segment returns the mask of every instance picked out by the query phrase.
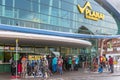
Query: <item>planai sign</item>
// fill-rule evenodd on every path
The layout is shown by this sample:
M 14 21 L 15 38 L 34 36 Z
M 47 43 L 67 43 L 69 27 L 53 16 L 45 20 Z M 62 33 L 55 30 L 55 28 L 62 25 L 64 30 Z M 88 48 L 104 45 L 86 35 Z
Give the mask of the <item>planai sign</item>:
M 96 11 L 93 11 L 90 3 L 88 2 L 87 1 L 83 7 L 81 7 L 78 3 L 77 7 L 79 11 L 81 14 L 84 13 L 85 18 L 92 20 L 98 21 L 99 20 L 103 20 L 105 16 L 105 15 Z

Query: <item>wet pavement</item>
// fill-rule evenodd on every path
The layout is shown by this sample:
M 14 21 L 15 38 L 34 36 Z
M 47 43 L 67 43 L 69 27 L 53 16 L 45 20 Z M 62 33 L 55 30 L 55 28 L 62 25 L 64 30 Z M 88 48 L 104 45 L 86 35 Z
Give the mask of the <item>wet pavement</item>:
M 86 73 L 88 72 L 81 72 L 83 73 L 79 72 L 70 72 L 72 73 L 68 73 L 67 75 L 60 76 L 56 76 L 51 79 L 48 80 L 120 80 L 120 72 L 116 72 L 111 74 L 112 73 L 106 72 L 102 73 L 92 72 Z
M 114 73 L 110 73 L 107 71 L 106 71 L 102 73 L 95 72 L 91 72 L 87 70 L 80 70 L 78 71 L 72 71 L 64 72 L 63 75 L 60 75 L 57 73 L 47 79 L 37 78 L 32 78 L 34 77 L 30 78 L 30 77 L 23 79 L 17 79 L 17 80 L 120 80 L 120 70 L 115 70 L 115 72 Z M 2 74 L 0 74 L 0 80 L 16 80 L 16 79 L 13 79 L 10 77 L 10 74 L 6 73 Z

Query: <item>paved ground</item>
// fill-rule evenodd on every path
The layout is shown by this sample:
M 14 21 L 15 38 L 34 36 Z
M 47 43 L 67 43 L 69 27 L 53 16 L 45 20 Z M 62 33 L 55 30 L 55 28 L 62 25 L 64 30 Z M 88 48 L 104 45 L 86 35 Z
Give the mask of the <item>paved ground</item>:
M 106 71 L 106 72 L 101 73 L 95 72 L 90 72 L 86 70 L 80 70 L 78 71 L 74 71 L 66 72 L 65 71 L 63 75 L 55 74 L 51 77 L 48 79 L 46 80 L 120 80 L 120 70 L 115 70 L 115 72 L 114 73 L 110 73 Z M 3 73 L 5 74 L 0 74 L 0 80 L 15 80 L 15 79 L 11 79 L 10 74 L 9 74 Z M 43 80 L 40 78 L 27 78 L 25 79 L 16 79 L 18 80 Z

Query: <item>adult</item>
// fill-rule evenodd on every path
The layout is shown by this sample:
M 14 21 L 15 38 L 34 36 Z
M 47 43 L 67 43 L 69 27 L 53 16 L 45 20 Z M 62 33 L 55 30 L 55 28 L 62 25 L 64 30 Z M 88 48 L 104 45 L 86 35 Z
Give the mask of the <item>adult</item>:
M 24 79 L 27 71 L 27 60 L 26 56 L 23 56 L 21 60 L 22 66 L 22 76 Z
M 118 69 L 120 69 L 120 56 L 117 61 Z
M 18 71 L 18 73 L 21 77 L 22 69 L 22 65 L 21 60 L 18 60 L 18 67 L 17 65 Z
M 109 57 L 109 61 L 110 71 L 112 74 L 114 71 L 113 59 L 110 55 Z
M 51 55 L 48 55 L 47 59 L 48 61 L 48 66 L 50 71 L 52 71 L 52 59 Z
M 55 56 L 52 60 L 52 68 L 53 72 L 56 72 L 57 70 L 57 64 L 58 58 L 56 57 Z
M 79 59 L 78 55 L 75 59 L 75 70 L 78 71 Z
M 103 56 L 103 61 L 102 62 L 103 68 L 106 68 L 106 65 L 107 59 L 104 53 Z
M 47 79 L 47 77 L 52 75 L 51 71 L 49 69 L 49 64 L 47 59 L 46 56 L 44 56 L 43 61 L 43 65 L 44 71 L 45 71 L 43 75 L 45 79 L 46 77 Z
M 12 78 L 14 78 L 16 74 L 16 70 L 17 64 L 16 66 L 16 61 L 13 60 L 11 64 L 11 70 Z
M 61 56 L 58 58 L 58 70 L 61 76 L 63 73 L 63 69 L 62 68 L 63 64 L 63 60 Z
M 92 62 L 93 64 L 93 71 L 97 71 L 98 67 L 98 61 L 97 57 L 94 57 Z
M 71 69 L 72 62 L 72 57 L 69 57 L 68 60 L 68 68 L 71 72 L 72 68 Z
M 14 72 L 13 69 L 14 69 L 13 66 L 13 57 L 11 57 L 11 59 L 9 61 L 11 65 L 11 71 L 12 77 L 14 75 L 13 72 Z

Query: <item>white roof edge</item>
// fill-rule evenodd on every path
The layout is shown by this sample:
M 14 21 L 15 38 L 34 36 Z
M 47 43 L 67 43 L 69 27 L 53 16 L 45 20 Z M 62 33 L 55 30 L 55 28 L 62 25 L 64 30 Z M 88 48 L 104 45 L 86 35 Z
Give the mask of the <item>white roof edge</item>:
M 26 39 L 30 39 L 43 40 L 56 41 L 67 42 L 72 43 L 76 43 L 84 45 L 91 46 L 92 45 L 91 42 L 84 40 L 71 38 L 65 37 L 54 36 L 48 35 L 32 34 L 30 33 L 22 33 L 18 32 L 4 31 L 0 31 L 0 37 L 5 37 L 12 38 L 16 38 L 20 39 L 18 38 Z

